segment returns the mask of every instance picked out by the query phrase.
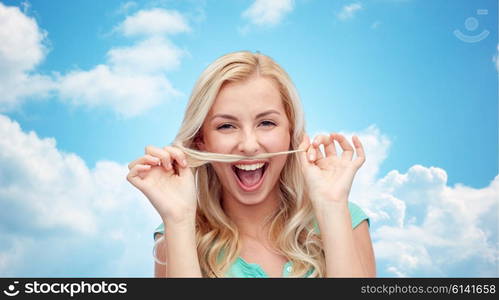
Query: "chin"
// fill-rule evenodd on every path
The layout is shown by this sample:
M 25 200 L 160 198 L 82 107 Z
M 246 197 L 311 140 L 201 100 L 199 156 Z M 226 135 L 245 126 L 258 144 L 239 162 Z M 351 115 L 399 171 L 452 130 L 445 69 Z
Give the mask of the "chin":
M 234 193 L 234 191 L 231 191 L 231 195 L 232 194 L 234 199 L 239 203 L 247 206 L 251 206 L 258 205 L 264 202 L 267 198 L 269 194 L 269 192 L 266 193 L 262 192 L 257 195 L 242 195 L 239 193 Z

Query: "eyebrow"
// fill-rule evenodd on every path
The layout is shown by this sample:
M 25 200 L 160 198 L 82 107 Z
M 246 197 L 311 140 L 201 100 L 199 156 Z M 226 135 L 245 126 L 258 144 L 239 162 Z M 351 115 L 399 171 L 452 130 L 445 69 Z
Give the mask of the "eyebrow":
M 216 114 L 210 119 L 212 120 L 218 117 L 223 118 L 234 120 L 236 120 L 238 119 L 234 116 L 227 114 Z M 260 112 L 257 116 L 256 114 L 256 118 L 258 118 L 274 113 L 279 115 L 281 114 L 277 111 L 272 109 L 261 113 Z

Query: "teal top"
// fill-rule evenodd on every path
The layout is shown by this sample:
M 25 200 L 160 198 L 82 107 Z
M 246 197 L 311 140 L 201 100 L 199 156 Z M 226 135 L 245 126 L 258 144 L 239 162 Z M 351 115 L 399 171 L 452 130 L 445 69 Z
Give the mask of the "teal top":
M 246 262 L 242 257 L 238 257 L 226 273 L 225 276 L 228 277 L 253 278 L 264 278 L 269 277 L 260 265 L 253 263 Z M 360 224 L 363 220 L 367 220 L 367 223 L 370 228 L 370 223 L 369 218 L 359 206 L 349 201 L 348 205 L 352 223 L 352 228 L 354 228 Z M 282 272 L 282 277 L 289 277 L 289 275 L 292 271 L 292 264 L 289 260 L 284 266 Z M 158 233 L 164 234 L 164 225 L 162 222 L 154 231 L 153 238 Z M 308 277 L 314 270 L 310 270 L 305 277 Z M 316 223 L 316 229 L 318 233 L 319 229 Z

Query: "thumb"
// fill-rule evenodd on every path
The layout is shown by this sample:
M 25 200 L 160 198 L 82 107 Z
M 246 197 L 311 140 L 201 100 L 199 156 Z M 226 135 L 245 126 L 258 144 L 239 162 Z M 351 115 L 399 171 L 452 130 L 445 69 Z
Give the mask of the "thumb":
M 179 164 L 177 166 L 179 174 L 179 176 L 183 178 L 188 177 L 192 175 L 193 175 L 193 173 L 191 169 L 188 165 L 184 167 Z

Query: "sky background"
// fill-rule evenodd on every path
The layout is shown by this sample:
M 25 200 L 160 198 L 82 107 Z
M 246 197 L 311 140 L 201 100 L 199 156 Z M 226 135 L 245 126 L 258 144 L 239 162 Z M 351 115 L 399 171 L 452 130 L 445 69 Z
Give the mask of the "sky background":
M 259 51 L 273 58 L 289 73 L 299 92 L 305 111 L 307 132 L 312 136 L 321 132 L 339 132 L 347 136 L 358 135 L 365 146 L 367 160 L 355 178 L 349 201 L 359 204 L 371 219 L 371 232 L 379 277 L 499 277 L 498 224 L 499 179 L 498 174 L 498 2 L 490 0 L 357 0 L 320 1 L 316 0 L 150 1 L 0 1 L 0 276 L 90 277 L 153 277 L 152 232 L 161 220 L 146 198 L 126 181 L 127 164 L 143 154 L 145 145 L 166 146 L 174 139 L 194 83 L 207 65 L 225 53 L 241 50 Z

